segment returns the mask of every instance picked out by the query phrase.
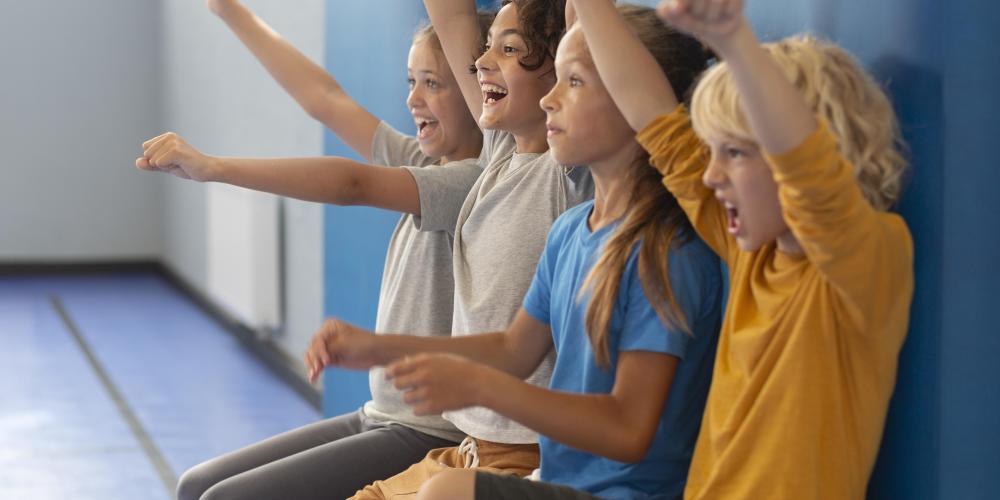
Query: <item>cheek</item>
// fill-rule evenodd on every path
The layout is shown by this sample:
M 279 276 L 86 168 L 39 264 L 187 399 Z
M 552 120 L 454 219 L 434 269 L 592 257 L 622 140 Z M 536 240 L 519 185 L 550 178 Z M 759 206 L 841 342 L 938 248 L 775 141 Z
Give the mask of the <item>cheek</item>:
M 540 73 L 528 73 L 522 70 L 515 77 L 508 81 L 508 88 L 511 94 L 507 97 L 512 97 L 520 103 L 524 105 L 531 105 L 541 110 L 540 100 L 551 91 L 554 85 L 554 81 L 547 77 L 541 77 Z

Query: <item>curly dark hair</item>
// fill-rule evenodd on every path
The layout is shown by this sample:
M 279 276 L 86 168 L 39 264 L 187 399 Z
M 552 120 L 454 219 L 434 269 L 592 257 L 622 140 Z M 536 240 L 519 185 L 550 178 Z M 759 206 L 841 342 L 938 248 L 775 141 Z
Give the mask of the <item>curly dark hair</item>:
M 554 60 L 558 44 L 565 30 L 565 12 L 566 0 L 502 0 L 501 7 L 513 3 L 517 8 L 521 31 L 527 46 L 527 53 L 519 62 L 524 69 L 531 71 L 539 69 L 549 60 Z

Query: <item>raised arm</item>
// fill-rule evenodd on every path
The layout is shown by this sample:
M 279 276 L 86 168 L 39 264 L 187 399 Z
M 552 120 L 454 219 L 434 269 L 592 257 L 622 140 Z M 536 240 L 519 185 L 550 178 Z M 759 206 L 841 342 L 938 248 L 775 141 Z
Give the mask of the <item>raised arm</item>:
M 391 335 L 378 335 L 336 319 L 327 320 L 314 337 L 311 345 L 305 356 L 305 363 L 313 379 L 327 366 L 339 366 L 355 369 L 367 369 L 373 366 L 386 365 L 406 357 L 411 369 L 421 368 L 422 373 L 436 373 L 434 363 L 427 363 L 428 358 L 422 355 L 430 353 L 456 355 L 491 367 L 519 378 L 525 378 L 532 374 L 552 347 L 551 333 L 548 326 L 539 322 L 522 310 L 517 314 L 507 331 L 458 337 L 441 336 Z M 455 373 L 443 370 L 448 378 L 455 383 L 471 382 L 454 377 Z
M 482 114 L 483 96 L 474 67 L 484 42 L 481 38 L 475 0 L 424 0 L 429 17 L 440 41 L 450 68 L 456 79 L 472 115 L 477 121 Z
M 668 80 L 655 59 L 622 19 L 611 0 L 569 0 L 573 5 L 578 22 L 582 27 L 596 67 L 602 80 L 620 111 L 635 131 L 641 131 L 656 118 L 670 112 L 676 108 L 678 101 Z
M 668 23 L 699 38 L 714 49 L 727 64 L 733 79 L 740 93 L 740 100 L 749 123 L 758 141 L 765 151 L 772 154 L 784 153 L 803 143 L 817 128 L 815 117 L 799 93 L 758 41 L 743 13 L 743 0 L 667 0 L 660 6 L 660 13 Z
M 174 133 L 167 133 L 143 143 L 144 155 L 136 160 L 136 166 L 143 170 L 170 173 L 178 177 L 204 182 L 214 181 L 309 201 L 342 205 L 364 205 L 420 215 L 419 193 L 413 176 L 404 168 L 374 166 L 339 157 L 264 159 L 227 158 L 204 155 Z
M 298 103 L 313 118 L 321 122 L 355 151 L 368 161 L 372 160 L 371 144 L 379 120 L 351 98 L 334 78 L 322 68 L 300 52 L 238 0 L 207 0 L 209 8 L 222 19 L 272 76 Z

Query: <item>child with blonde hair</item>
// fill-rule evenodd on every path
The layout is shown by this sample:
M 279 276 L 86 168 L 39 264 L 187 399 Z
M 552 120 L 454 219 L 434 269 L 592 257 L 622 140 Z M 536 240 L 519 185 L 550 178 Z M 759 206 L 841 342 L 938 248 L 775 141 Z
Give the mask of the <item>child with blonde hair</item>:
M 876 456 L 896 375 L 898 354 L 906 334 L 913 284 L 911 236 L 902 217 L 886 211 L 898 198 L 904 166 L 894 113 L 885 94 L 849 54 L 832 44 L 801 36 L 761 46 L 744 16 L 742 0 L 670 0 L 658 10 L 668 24 L 700 37 L 723 61 L 708 71 L 696 87 L 689 115 L 646 50 L 612 18 L 602 18 L 588 27 L 595 63 L 623 113 L 699 234 L 729 264 L 731 288 L 707 405 L 685 492 L 685 498 L 863 499 Z M 607 0 L 576 0 L 578 9 L 584 3 L 601 3 Z

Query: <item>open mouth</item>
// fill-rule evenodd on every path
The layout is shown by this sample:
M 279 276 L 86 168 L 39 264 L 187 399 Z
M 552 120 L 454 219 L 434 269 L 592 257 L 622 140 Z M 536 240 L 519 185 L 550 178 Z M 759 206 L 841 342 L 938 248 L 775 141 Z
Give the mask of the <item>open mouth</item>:
M 417 135 L 418 139 L 423 139 L 427 137 L 435 131 L 438 125 L 438 121 L 431 119 L 422 118 L 418 119 L 416 123 L 418 131 Z
M 484 98 L 484 103 L 488 105 L 493 104 L 505 98 L 509 92 L 505 89 L 497 85 L 491 84 L 482 84 L 482 90 Z
M 727 215 L 727 229 L 730 234 L 735 236 L 739 232 L 741 224 L 740 225 L 739 213 L 738 209 L 733 205 L 727 202 L 724 203 Z

